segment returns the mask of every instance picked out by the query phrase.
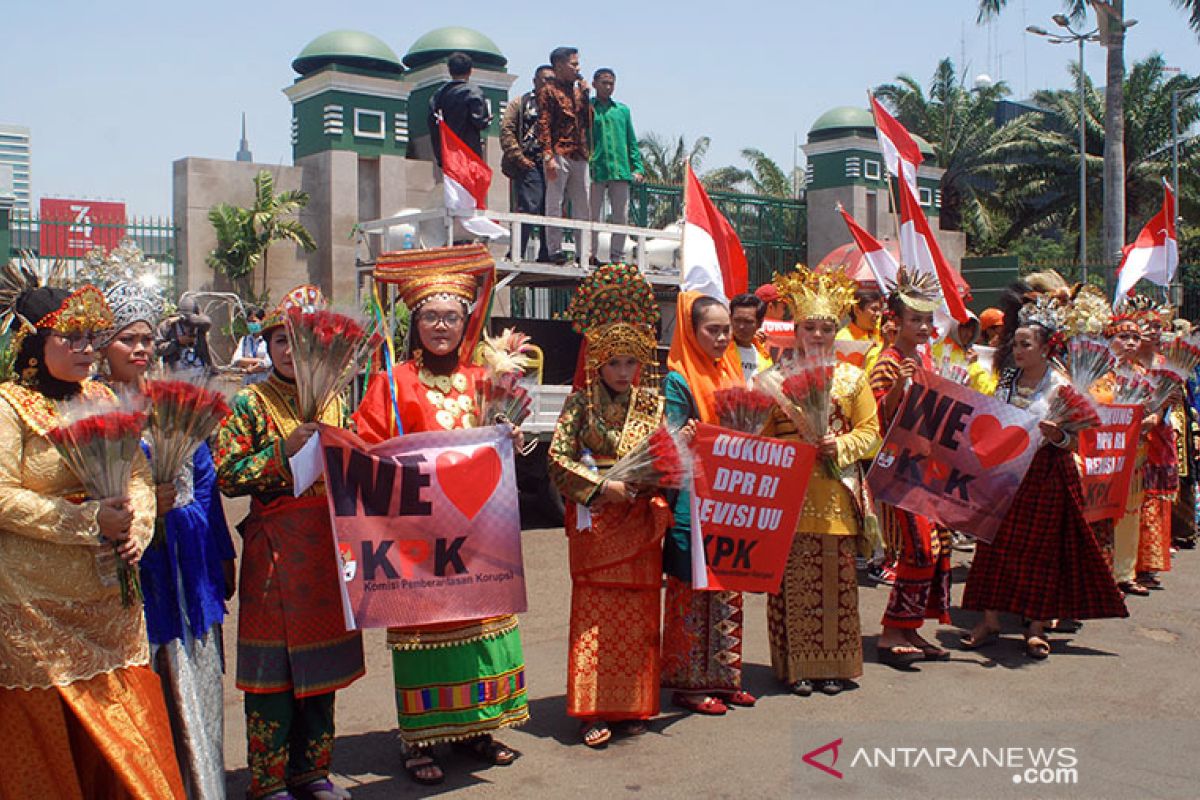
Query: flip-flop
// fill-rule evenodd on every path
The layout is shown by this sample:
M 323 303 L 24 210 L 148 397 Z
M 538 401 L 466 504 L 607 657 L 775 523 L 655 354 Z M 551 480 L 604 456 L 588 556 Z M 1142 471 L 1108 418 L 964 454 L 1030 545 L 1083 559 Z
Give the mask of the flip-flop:
M 295 791 L 300 792 L 300 797 L 310 800 L 323 800 L 330 797 L 340 800 L 351 800 L 350 792 L 335 784 L 327 778 L 321 778 L 295 788 Z
M 590 748 L 597 749 L 604 747 L 610 740 L 612 736 L 612 732 L 606 723 L 602 720 L 595 720 L 590 722 L 586 722 L 581 725 L 581 738 L 584 744 Z
M 916 662 L 924 660 L 924 655 L 919 648 L 909 645 L 898 645 L 890 647 L 877 646 L 877 658 L 878 662 L 902 671 L 916 671 L 913 666 Z M 917 652 L 901 652 L 901 648 L 911 648 Z
M 995 643 L 999 641 L 1000 635 L 999 631 L 988 629 L 979 639 L 975 639 L 973 632 L 969 632 L 960 637 L 960 645 L 963 650 L 976 650 Z

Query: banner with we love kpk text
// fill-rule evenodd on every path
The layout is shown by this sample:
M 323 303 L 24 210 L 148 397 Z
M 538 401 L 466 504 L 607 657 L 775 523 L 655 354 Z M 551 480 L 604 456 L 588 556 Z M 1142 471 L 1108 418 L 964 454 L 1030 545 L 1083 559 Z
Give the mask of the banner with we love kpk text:
M 991 543 L 1043 439 L 1038 428 L 1038 418 L 1026 411 L 920 369 L 914 375 L 869 474 L 867 480 L 876 500 L 923 516 L 950 529 L 972 534 L 982 541 Z

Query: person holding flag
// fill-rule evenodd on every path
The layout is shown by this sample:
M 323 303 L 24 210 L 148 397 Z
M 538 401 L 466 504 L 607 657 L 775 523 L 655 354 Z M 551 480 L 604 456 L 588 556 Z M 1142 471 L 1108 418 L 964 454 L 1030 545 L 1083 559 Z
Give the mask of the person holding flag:
M 949 623 L 950 581 L 950 542 L 941 537 L 928 519 L 896 507 L 880 503 L 880 521 L 884 540 L 890 550 L 898 555 L 894 582 L 882 622 L 883 630 L 877 645 L 879 662 L 900 669 L 910 669 L 914 663 L 922 660 L 941 661 L 949 658 L 949 652 L 921 637 L 919 631 L 926 618 Z M 900 267 L 894 287 L 888 297 L 888 309 L 895 315 L 898 325 L 895 343 L 882 352 L 869 377 L 871 387 L 877 402 L 881 427 L 886 430 L 897 415 L 913 375 L 918 369 L 931 370 L 932 366 L 925 350 L 932 332 L 934 311 L 941 305 L 939 285 L 932 275 Z
M 663 627 L 662 686 L 674 689 L 673 703 L 692 712 L 711 715 L 726 714 L 729 705 L 752 706 L 757 699 L 742 689 L 743 598 L 740 592 L 706 591 L 692 588 L 691 494 L 681 490 L 674 501 L 674 523 L 665 541 L 664 564 L 667 577 Z M 730 346 L 731 324 L 728 309 L 720 300 L 692 291 L 682 291 L 677 300 L 676 330 L 668 357 L 669 372 L 663 383 L 668 424 L 679 429 L 694 420 L 715 424 L 719 423 L 713 394 L 720 389 L 744 385 L 737 349 Z

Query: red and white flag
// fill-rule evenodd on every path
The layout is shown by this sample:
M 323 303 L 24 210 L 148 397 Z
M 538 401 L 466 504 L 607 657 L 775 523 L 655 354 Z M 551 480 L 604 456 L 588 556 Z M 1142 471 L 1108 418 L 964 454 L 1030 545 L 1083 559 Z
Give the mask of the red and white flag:
M 748 290 L 748 263 L 738 235 L 727 219 L 717 210 L 689 164 L 687 164 L 684 197 L 684 222 L 681 245 L 683 275 L 682 290 L 699 292 L 726 302 L 731 298 Z
M 1139 279 L 1144 279 L 1161 286 L 1168 286 L 1174 277 L 1179 260 L 1176 232 L 1176 219 L 1175 196 L 1171 185 L 1164 180 L 1164 199 L 1160 211 L 1147 222 L 1132 245 L 1125 248 L 1125 255 L 1119 268 L 1116 292 L 1114 303 L 1118 302 L 1123 295 L 1133 293 L 1134 287 Z
M 877 136 L 888 171 L 893 176 L 902 177 L 912 189 L 913 193 L 917 195 L 917 169 L 924 159 L 918 145 L 901 123 L 894 118 L 878 101 L 874 96 L 870 95 Z
M 843 218 L 855 243 L 863 255 L 882 292 L 887 292 L 889 288 L 895 284 L 898 265 L 891 253 L 876 239 L 856 222 L 839 202 L 837 209 Z
M 492 178 L 492 170 L 474 151 L 470 149 L 450 127 L 439 120 L 439 131 L 442 150 L 442 167 L 444 175 L 445 204 L 448 210 L 470 211 L 486 210 L 486 197 Z M 484 216 L 463 216 L 458 218 L 464 229 L 477 236 L 496 238 L 508 235 L 508 230 Z
M 909 269 L 936 276 L 941 286 L 944 300 L 944 312 L 957 323 L 965 323 L 969 317 L 960 292 L 970 290 L 945 259 L 916 196 L 906 181 L 899 181 L 901 216 L 900 241 L 901 259 Z M 944 336 L 948 331 L 939 323 L 939 328 Z

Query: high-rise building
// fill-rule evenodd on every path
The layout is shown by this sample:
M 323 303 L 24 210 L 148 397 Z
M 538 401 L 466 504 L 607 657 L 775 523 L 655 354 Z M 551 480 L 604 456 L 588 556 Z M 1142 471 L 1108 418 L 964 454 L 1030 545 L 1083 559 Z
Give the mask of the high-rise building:
M 13 178 L 12 185 L 15 201 L 13 210 L 26 213 L 30 212 L 32 195 L 31 174 L 31 133 L 28 127 L 12 124 L 0 123 L 0 164 L 11 165 Z

